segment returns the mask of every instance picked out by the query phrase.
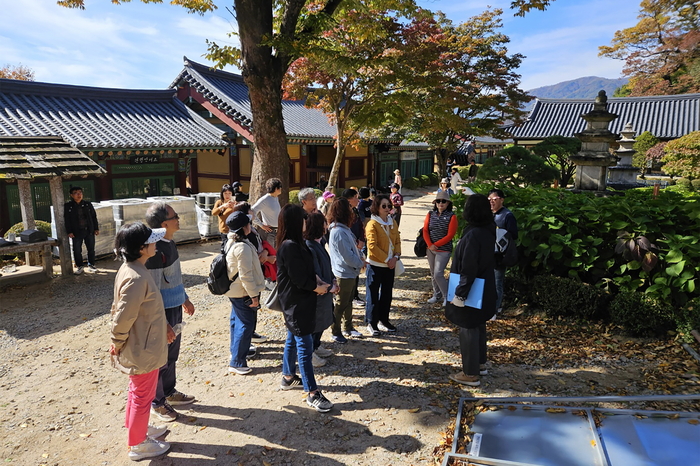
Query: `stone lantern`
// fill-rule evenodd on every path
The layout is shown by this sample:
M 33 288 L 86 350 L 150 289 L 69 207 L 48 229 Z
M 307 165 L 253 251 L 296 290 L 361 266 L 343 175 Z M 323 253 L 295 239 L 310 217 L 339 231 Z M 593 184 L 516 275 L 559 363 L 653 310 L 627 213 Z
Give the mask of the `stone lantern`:
M 618 157 L 609 152 L 610 145 L 618 139 L 618 135 L 609 131 L 608 124 L 619 116 L 607 111 L 607 97 L 605 91 L 601 90 L 595 100 L 593 111 L 580 116 L 587 122 L 586 128 L 581 133 L 574 134 L 582 143 L 581 152 L 570 157 L 571 162 L 576 165 L 575 182 L 575 189 L 587 191 L 602 191 L 606 189 L 608 167 L 618 164 Z

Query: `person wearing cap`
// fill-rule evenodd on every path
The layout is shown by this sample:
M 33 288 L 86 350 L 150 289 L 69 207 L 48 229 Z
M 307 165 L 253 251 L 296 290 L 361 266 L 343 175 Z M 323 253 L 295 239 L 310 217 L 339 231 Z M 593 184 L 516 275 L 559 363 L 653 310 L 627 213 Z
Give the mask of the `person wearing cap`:
M 265 282 L 256 247 L 246 238 L 251 232 L 250 218 L 244 211 L 235 211 L 227 219 L 226 223 L 229 228 L 227 247 L 225 251 L 228 275 L 232 282 L 228 292 L 224 294 L 230 299 L 232 305 L 230 319 L 230 351 L 229 372 L 241 375 L 249 374 L 252 370 L 247 364 L 247 358 L 256 324 L 260 293 L 265 289 Z
M 450 186 L 450 182 L 449 178 L 442 178 L 437 193 L 443 192 L 447 192 L 448 196 L 452 196 L 454 193 Z
M 365 226 L 370 219 L 372 214 L 370 209 L 371 207 L 372 201 L 370 197 L 371 193 L 370 189 L 367 187 L 362 187 L 359 191 L 359 197 L 360 199 L 357 207 L 363 226 Z
M 458 229 L 458 220 L 452 211 L 453 206 L 447 191 L 438 192 L 433 202 L 433 209 L 425 216 L 423 228 L 423 238 L 427 245 L 427 258 L 432 279 L 433 295 L 428 300 L 428 304 L 443 303 L 447 296 L 447 283 L 444 272 L 450 259 L 453 247 L 452 241 Z
M 256 224 L 257 230 L 261 238 L 271 244 L 273 248 L 277 249 L 276 242 L 278 219 L 281 207 L 278 199 L 282 192 L 282 183 L 280 179 L 276 178 L 271 178 L 266 181 L 266 186 L 267 194 L 261 197 L 252 205 L 254 222 Z M 260 220 L 258 220 L 257 214 L 260 214 Z
M 155 202 L 146 210 L 146 221 L 150 228 L 165 228 L 165 236 L 156 243 L 156 254 L 145 263 L 159 289 L 163 299 L 167 321 L 172 328 L 182 328 L 183 318 L 183 312 L 190 316 L 194 315 L 195 309 L 186 292 L 183 283 L 180 259 L 174 238 L 175 233 L 180 229 L 179 216 L 170 205 L 164 202 Z M 164 422 L 171 422 L 177 419 L 179 413 L 172 407 L 191 404 L 196 400 L 194 396 L 182 393 L 176 389 L 176 364 L 179 357 L 181 342 L 181 335 L 179 331 L 174 341 L 168 345 L 168 356 L 167 363 L 160 369 L 156 395 L 152 403 L 152 415 Z
M 391 213 L 392 217 L 396 222 L 399 227 L 401 218 L 402 211 L 402 207 L 404 204 L 403 196 L 399 192 L 400 188 L 400 184 L 394 183 L 390 186 L 391 192 L 390 199 L 393 206 Z
M 327 215 L 330 205 L 335 199 L 335 194 L 331 191 L 325 191 L 319 200 L 318 209 L 324 216 Z
M 218 228 L 220 232 L 222 240 L 221 251 L 224 248 L 227 240 L 228 227 L 226 225 L 226 220 L 233 211 L 236 202 L 234 198 L 234 188 L 228 184 L 224 184 L 221 188 L 220 199 L 216 201 L 212 209 L 212 216 L 218 217 Z
M 149 411 L 156 392 L 159 370 L 168 360 L 167 344 L 175 339 L 175 334 L 168 324 L 160 291 L 146 267 L 146 261 L 156 254 L 156 242 L 165 237 L 165 229 L 150 229 L 140 221 L 122 226 L 115 237 L 114 250 L 116 258 L 123 262 L 116 275 L 114 285 L 114 298 L 111 308 L 111 322 L 110 326 L 111 340 L 109 351 L 113 366 L 129 376 L 125 426 L 128 431 L 129 460 L 138 460 L 158 456 L 168 451 L 170 444 L 155 439 L 166 432 L 166 427 L 149 426 Z
M 249 197 L 249 195 L 243 192 L 242 189 L 242 185 L 239 181 L 235 181 L 231 186 L 233 190 L 233 195 L 236 202 L 240 202 L 247 201 Z

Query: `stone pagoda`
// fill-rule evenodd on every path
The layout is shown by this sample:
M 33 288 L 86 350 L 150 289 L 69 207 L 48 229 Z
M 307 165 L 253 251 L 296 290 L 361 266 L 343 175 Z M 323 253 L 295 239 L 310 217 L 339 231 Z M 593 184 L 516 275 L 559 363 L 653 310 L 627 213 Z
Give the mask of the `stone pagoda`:
M 607 97 L 605 91 L 601 90 L 595 100 L 593 111 L 580 116 L 587 122 L 586 128 L 581 133 L 574 134 L 582 143 L 581 151 L 569 159 L 576 165 L 575 180 L 575 189 L 586 191 L 605 191 L 606 187 L 608 167 L 618 164 L 618 157 L 610 153 L 609 149 L 611 144 L 617 140 L 619 136 L 608 129 L 609 123 L 619 117 L 607 111 Z
M 619 147 L 615 152 L 619 159 L 617 165 L 609 168 L 608 184 L 617 189 L 630 189 L 638 186 L 637 177 L 641 169 L 632 165 L 632 157 L 636 152 L 633 147 L 635 140 L 635 131 L 632 127 L 632 123 L 627 123 L 621 133 L 622 138 L 618 141 Z

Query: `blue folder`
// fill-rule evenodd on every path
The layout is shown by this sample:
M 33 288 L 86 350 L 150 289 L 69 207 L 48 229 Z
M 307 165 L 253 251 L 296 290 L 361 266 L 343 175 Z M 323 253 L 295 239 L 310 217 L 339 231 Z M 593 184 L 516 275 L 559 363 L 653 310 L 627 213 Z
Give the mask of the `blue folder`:
M 482 308 L 483 301 L 484 287 L 485 279 L 476 277 L 472 285 L 466 300 L 465 301 L 465 306 L 480 309 Z M 447 301 L 451 302 L 455 296 L 455 290 L 460 281 L 460 274 L 450 273 L 449 277 L 447 297 Z

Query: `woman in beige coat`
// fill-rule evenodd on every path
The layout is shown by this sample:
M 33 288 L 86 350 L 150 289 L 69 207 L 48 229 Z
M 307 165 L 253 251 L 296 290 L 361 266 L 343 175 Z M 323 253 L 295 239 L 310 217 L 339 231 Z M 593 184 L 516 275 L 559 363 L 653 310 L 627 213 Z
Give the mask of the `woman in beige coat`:
M 159 368 L 165 364 L 167 359 L 167 344 L 175 338 L 173 330 L 168 326 L 161 294 L 145 264 L 146 260 L 155 255 L 155 243 L 165 236 L 165 228 L 152 230 L 140 222 L 122 226 L 115 239 L 115 255 L 124 262 L 117 273 L 114 286 L 114 299 L 111 310 L 111 344 L 109 350 L 114 366 L 129 376 L 130 380 L 127 400 L 125 425 L 128 430 L 129 459 L 136 460 L 158 456 L 168 451 L 170 445 L 154 438 L 165 434 L 166 428 L 148 425 L 151 403 L 155 396 Z

